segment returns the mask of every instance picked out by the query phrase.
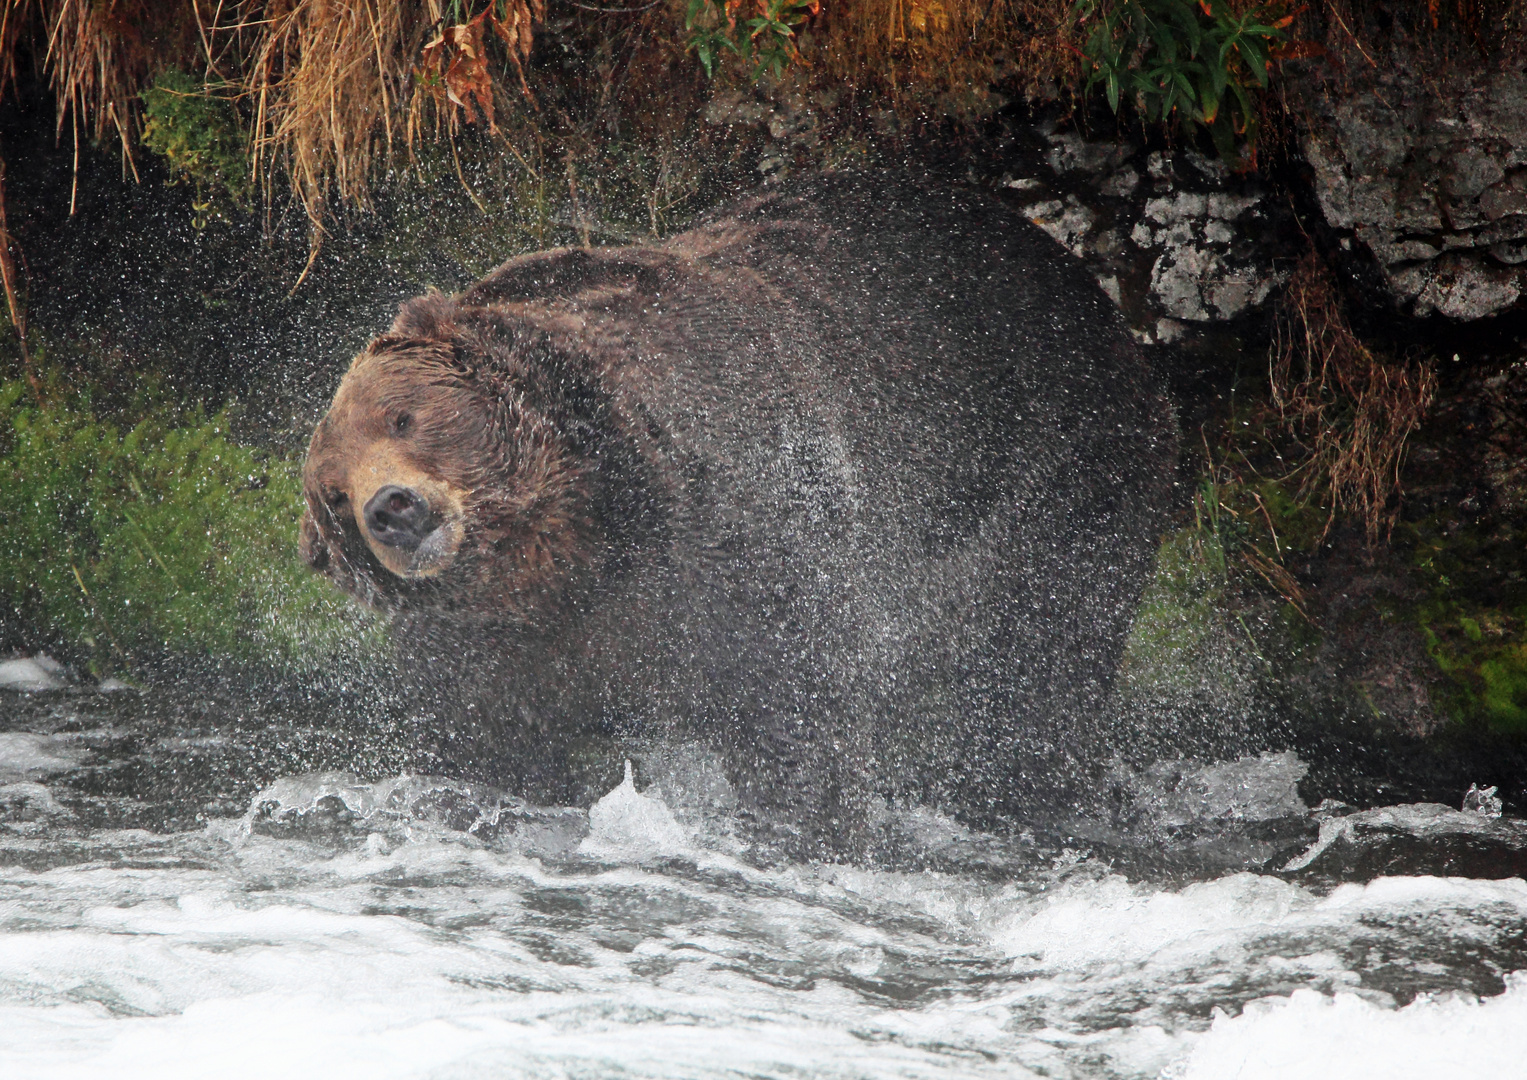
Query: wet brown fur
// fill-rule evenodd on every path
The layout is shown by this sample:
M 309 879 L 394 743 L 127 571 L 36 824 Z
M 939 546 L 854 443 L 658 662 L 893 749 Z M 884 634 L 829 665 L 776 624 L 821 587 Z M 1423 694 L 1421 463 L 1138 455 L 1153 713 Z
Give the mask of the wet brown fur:
M 513 260 L 461 295 L 416 298 L 351 367 L 309 451 L 304 547 L 311 562 L 346 589 L 396 613 L 394 633 L 426 736 L 460 770 L 545 801 L 600 795 L 613 777 L 575 778 L 592 738 L 677 736 L 712 741 L 743 804 L 838 850 L 857 842 L 872 790 L 943 803 L 982 820 L 1078 779 L 1076 730 L 1099 712 L 1152 556 L 1176 450 L 1172 414 L 1113 308 L 1082 269 L 1012 209 L 985 193 L 894 178 L 835 176 L 739 203 L 664 245 L 545 252 Z M 429 576 L 401 577 L 381 562 L 336 494 L 360 500 L 385 470 L 459 497 L 462 528 L 455 557 Z M 415 425 L 401 436 L 386 427 L 391 410 L 408 410 Z
M 304 476 L 307 509 L 301 530 L 304 556 L 343 588 L 387 608 L 428 606 L 491 620 L 518 620 L 565 590 L 577 575 L 597 569 L 602 557 L 590 514 L 594 488 L 586 457 L 572 447 L 558 423 L 556 404 L 537 392 L 545 383 L 525 379 L 520 365 L 495 363 L 476 338 L 484 327 L 458 327 L 449 298 L 428 295 L 407 304 L 390 331 L 374 341 L 355 359 L 310 445 Z M 358 511 L 378 488 L 389 483 L 410 487 L 447 506 L 463 523 L 463 534 L 451 566 L 421 581 L 402 580 L 380 546 L 366 542 Z M 395 429 L 399 415 L 408 418 L 407 430 Z

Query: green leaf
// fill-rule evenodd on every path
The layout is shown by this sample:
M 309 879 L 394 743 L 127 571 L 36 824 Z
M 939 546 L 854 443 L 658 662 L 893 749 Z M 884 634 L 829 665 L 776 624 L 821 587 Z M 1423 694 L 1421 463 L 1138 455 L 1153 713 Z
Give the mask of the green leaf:
M 1238 43 L 1237 47 L 1246 58 L 1248 67 L 1260 86 L 1266 88 L 1268 81 L 1268 55 L 1263 47 L 1250 38 L 1243 38 Z

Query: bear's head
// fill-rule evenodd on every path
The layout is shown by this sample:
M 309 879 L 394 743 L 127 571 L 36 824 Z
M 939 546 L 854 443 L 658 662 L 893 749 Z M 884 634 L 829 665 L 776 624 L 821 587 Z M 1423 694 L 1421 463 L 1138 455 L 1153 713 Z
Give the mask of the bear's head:
M 538 331 L 481 309 L 458 310 L 448 297 L 432 296 L 409 302 L 389 333 L 377 338 L 354 360 L 312 437 L 304 468 L 305 511 L 301 527 L 301 551 L 309 565 L 364 601 L 395 611 L 430 609 L 507 618 L 523 616 L 592 562 L 596 547 L 588 512 L 587 449 L 578 433 L 589 425 L 569 413 L 567 359 Z

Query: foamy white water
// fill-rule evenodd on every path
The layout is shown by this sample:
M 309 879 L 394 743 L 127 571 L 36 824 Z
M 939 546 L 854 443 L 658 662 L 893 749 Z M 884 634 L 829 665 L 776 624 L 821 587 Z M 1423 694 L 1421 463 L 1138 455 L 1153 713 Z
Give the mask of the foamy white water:
M 1067 855 L 1022 881 L 838 867 L 753 868 L 698 840 L 660 800 L 625 782 L 591 812 L 589 837 L 537 858 L 436 825 L 409 822 L 346 844 L 277 839 L 223 820 L 196 834 L 103 833 L 14 844 L 0 876 L 0 1077 L 36 1077 L 685 1077 L 1410 1077 L 1519 1075 L 1527 1055 L 1527 983 L 1500 968 L 1521 955 L 1527 883 L 1391 877 L 1319 894 L 1276 877 L 1241 873 L 1175 888 L 1131 882 L 1088 859 Z M 417 781 L 365 786 L 330 776 L 282 782 L 265 801 L 340 793 L 351 808 L 381 811 Z

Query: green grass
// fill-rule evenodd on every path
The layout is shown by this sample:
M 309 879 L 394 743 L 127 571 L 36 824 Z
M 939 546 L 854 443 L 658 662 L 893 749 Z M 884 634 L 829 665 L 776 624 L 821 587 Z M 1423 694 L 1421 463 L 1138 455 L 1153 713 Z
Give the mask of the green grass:
M 356 608 L 302 564 L 297 551 L 300 485 L 298 464 L 231 440 L 227 415 L 181 414 L 161 405 L 136 408 L 137 422 L 120 424 L 94 416 L 86 397 L 38 406 L 20 381 L 0 385 L 0 599 L 29 638 L 62 643 L 98 671 L 128 668 L 144 657 L 174 653 L 205 654 L 296 670 L 376 653 L 381 643 L 380 620 Z

